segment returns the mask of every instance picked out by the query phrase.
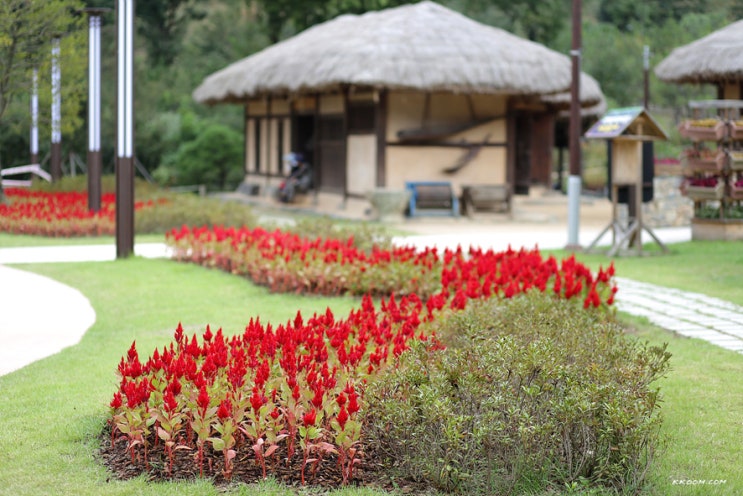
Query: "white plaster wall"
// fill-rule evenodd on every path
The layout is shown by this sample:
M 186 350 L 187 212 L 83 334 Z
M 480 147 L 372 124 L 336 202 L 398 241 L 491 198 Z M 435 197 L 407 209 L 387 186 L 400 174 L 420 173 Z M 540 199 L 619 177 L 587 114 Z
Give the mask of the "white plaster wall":
M 348 191 L 353 194 L 364 194 L 368 191 L 376 187 L 377 180 L 376 167 L 376 139 L 375 135 L 352 135 L 348 137 L 347 150 L 347 177 Z

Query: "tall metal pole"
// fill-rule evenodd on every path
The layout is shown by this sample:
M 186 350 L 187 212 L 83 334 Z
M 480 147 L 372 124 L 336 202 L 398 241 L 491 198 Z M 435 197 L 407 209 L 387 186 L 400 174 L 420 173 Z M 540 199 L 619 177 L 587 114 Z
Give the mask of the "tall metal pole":
M 582 187 L 581 176 L 581 154 L 580 143 L 581 127 L 580 104 L 580 70 L 581 48 L 581 0 L 572 0 L 572 41 L 570 54 L 571 58 L 572 77 L 569 134 L 570 173 L 568 180 L 568 248 L 576 249 L 580 247 L 578 235 L 579 230 L 580 196 Z
M 38 69 L 34 67 L 32 74 L 32 92 L 30 106 L 31 119 L 30 140 L 30 164 L 39 164 L 38 132 Z
M 101 183 L 102 165 L 100 135 L 101 128 L 100 123 L 100 95 L 101 79 L 100 75 L 101 63 L 100 35 L 101 31 L 101 16 L 106 9 L 89 8 L 84 10 L 89 16 L 89 49 L 88 108 L 88 144 L 87 165 L 88 187 L 88 207 L 90 211 L 95 212 L 99 211 L 101 207 Z
M 133 49 L 135 0 L 117 0 L 118 45 L 118 62 L 117 77 L 118 81 L 117 104 L 117 149 L 116 172 L 116 247 L 117 259 L 130 257 L 134 250 L 134 128 Z
M 647 111 L 649 104 L 649 66 L 650 50 L 648 45 L 644 45 L 643 50 L 643 79 L 644 83 L 643 106 Z
M 61 79 L 60 56 L 60 36 L 55 36 L 52 40 L 52 65 L 51 72 L 52 94 L 51 119 L 51 163 L 50 170 L 52 181 L 57 181 L 62 177 L 61 158 Z

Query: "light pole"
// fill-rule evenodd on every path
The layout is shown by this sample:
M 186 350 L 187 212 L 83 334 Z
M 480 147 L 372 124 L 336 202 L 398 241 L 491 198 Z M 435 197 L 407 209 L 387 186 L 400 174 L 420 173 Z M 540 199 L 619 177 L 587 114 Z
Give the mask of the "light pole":
M 31 121 L 30 138 L 30 164 L 39 164 L 38 132 L 38 69 L 34 67 L 32 74 L 32 92 L 30 104 Z
M 117 76 L 118 83 L 117 94 L 117 149 L 116 172 L 116 258 L 126 258 L 133 254 L 134 248 L 134 122 L 133 51 L 135 0 L 117 0 L 118 63 Z
M 61 158 L 61 79 L 60 56 L 60 36 L 54 36 L 52 40 L 51 80 L 52 88 L 51 123 L 51 164 L 50 169 L 52 181 L 57 181 L 62 177 Z
M 101 43 L 100 39 L 102 14 L 110 9 L 88 8 L 84 10 L 89 15 L 89 34 L 88 67 L 89 71 L 88 84 L 88 143 L 87 164 L 88 186 L 88 207 L 90 211 L 95 212 L 99 211 L 101 207 L 101 176 L 102 164 L 100 139 L 101 131 L 100 117 L 101 111 L 100 104 L 101 70 Z
M 576 249 L 580 247 L 578 235 L 579 229 L 580 199 L 582 186 L 581 175 L 581 154 L 580 143 L 581 127 L 580 104 L 580 72 L 581 50 L 581 0 L 572 0 L 572 41 L 570 54 L 571 58 L 572 78 L 569 135 L 570 173 L 568 180 L 568 249 Z

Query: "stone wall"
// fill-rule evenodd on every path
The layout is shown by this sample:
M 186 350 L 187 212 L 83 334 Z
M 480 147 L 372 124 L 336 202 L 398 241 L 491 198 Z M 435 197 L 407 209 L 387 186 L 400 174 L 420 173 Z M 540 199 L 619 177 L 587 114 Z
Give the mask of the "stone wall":
M 683 180 L 683 176 L 671 175 L 667 176 L 654 176 L 654 200 L 643 205 L 643 222 L 650 227 L 677 227 L 690 225 L 693 214 L 693 202 L 688 198 L 682 195 L 680 191 L 680 186 Z

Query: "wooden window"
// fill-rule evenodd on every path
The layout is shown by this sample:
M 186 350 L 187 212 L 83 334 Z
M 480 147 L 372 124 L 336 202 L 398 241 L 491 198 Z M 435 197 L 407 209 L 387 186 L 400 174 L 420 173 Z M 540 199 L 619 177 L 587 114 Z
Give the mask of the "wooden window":
M 349 134 L 373 134 L 376 130 L 376 123 L 375 119 L 376 109 L 374 102 L 370 101 L 349 101 L 348 106 L 348 130 Z

